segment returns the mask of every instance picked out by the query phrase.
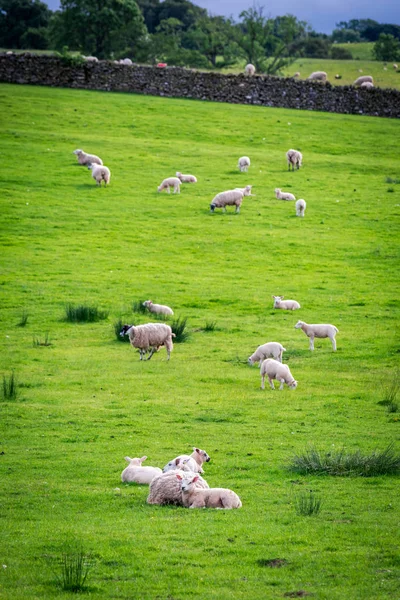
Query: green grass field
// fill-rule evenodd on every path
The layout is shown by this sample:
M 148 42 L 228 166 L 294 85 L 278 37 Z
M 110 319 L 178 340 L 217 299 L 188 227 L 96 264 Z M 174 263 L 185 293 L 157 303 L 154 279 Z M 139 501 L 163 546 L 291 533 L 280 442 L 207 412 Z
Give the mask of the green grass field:
M 399 123 L 395 120 L 106 93 L 21 86 L 1 85 L 1 320 L 0 375 L 8 381 L 13 371 L 18 382 L 16 399 L 0 399 L 0 502 L 1 506 L 0 593 L 1 600 L 71 598 L 77 595 L 60 591 L 56 581 L 57 561 L 69 543 L 81 543 L 95 558 L 84 597 L 96 599 L 187 600 L 275 599 L 308 595 L 319 600 L 391 600 L 399 596 L 399 476 L 351 477 L 300 475 L 287 469 L 292 456 L 313 447 L 325 453 L 341 449 L 368 454 L 392 444 L 399 454 L 400 415 L 381 404 L 389 385 L 397 381 L 399 350 Z M 194 446 L 206 449 L 211 457 L 204 474 L 210 485 L 233 488 L 243 500 L 242 510 L 194 510 L 146 505 L 147 488 L 120 483 L 125 456 L 147 456 L 149 465 L 160 466 Z M 114 337 L 115 322 L 144 323 L 152 318 L 132 313 L 132 302 L 147 299 L 172 306 L 177 317 L 188 317 L 191 339 L 175 346 L 169 363 L 164 348 L 148 362 L 140 362 L 137 352 Z M 287 350 L 284 357 L 298 383 L 297 390 L 260 390 L 259 368 L 247 366 L 247 357 L 265 341 L 280 341 Z M 209 205 L 216 192 L 250 183 L 256 196 L 244 199 L 240 214 L 210 214 Z M 111 170 L 111 186 L 100 189 L 72 153 L 77 147 L 100 155 Z M 299 320 L 336 324 L 338 351 L 333 354 L 329 340 L 316 341 L 314 353 L 308 351 L 308 338 L 293 326 Z M 108 318 L 95 323 L 68 324 L 64 318 L 67 303 L 91 305 L 108 312 Z M 157 194 L 158 183 L 178 170 L 198 176 L 197 185 L 182 185 L 180 195 Z M 307 200 L 305 219 L 296 218 L 294 203 L 274 199 L 275 186 Z M 322 501 L 320 514 L 299 516 L 299 498 L 311 492 Z M 303 308 L 295 312 L 273 311 L 271 294 L 297 299 Z M 303 151 L 303 168 L 288 173 L 285 152 L 291 147 Z M 237 171 L 237 159 L 246 154 L 253 161 L 248 174 Z M 216 322 L 215 331 L 204 331 L 207 322 Z
M 353 59 L 360 60 L 374 60 L 373 47 L 374 49 L 374 42 L 360 42 L 356 43 L 341 43 L 335 44 L 336 47 L 340 47 L 345 49 L 349 51 L 352 55 Z

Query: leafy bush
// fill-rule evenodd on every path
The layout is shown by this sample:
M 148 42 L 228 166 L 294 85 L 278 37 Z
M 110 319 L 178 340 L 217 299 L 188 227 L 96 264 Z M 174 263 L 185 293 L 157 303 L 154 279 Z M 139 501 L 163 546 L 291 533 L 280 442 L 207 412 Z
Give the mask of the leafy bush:
M 97 307 L 93 307 L 82 305 L 75 306 L 69 303 L 66 307 L 65 320 L 69 322 L 93 322 L 101 320 L 106 319 L 108 315 L 108 313 L 104 311 L 100 311 Z
M 352 60 L 353 58 L 352 53 L 348 50 L 344 48 L 335 46 L 332 46 L 331 53 L 331 57 L 332 59 L 343 60 Z

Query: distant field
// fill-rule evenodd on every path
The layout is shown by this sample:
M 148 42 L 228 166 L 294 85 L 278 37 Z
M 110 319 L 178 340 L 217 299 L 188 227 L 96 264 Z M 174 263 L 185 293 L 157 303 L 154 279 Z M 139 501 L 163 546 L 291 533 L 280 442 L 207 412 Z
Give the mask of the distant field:
M 349 51 L 352 55 L 353 59 L 360 60 L 374 60 L 373 50 L 374 44 L 373 42 L 361 42 L 359 43 L 341 43 L 335 44 L 335 47 L 340 47 Z

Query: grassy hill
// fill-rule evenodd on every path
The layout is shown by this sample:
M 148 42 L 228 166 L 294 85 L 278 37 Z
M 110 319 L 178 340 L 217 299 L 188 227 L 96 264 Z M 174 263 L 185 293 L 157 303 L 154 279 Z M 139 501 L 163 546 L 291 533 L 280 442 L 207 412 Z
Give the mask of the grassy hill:
M 375 43 L 373 42 L 359 42 L 357 43 L 341 43 L 335 44 L 335 47 L 340 47 L 345 49 L 352 54 L 353 59 L 360 60 L 374 60 L 373 50 Z
M 294 455 L 303 456 L 311 447 L 335 457 L 337 450 L 367 458 L 393 444 L 398 457 L 400 416 L 395 396 L 391 405 L 383 404 L 398 377 L 399 285 L 398 281 L 400 184 L 398 123 L 394 120 L 84 91 L 1 85 L 2 120 L 0 156 L 3 169 L 0 181 L 2 269 L 0 373 L 8 387 L 13 373 L 18 382 L 16 399 L 0 397 L 0 496 L 2 523 L 0 594 L 3 600 L 59 598 L 60 560 L 79 544 L 95 563 L 87 578 L 87 597 L 98 599 L 270 599 L 308 595 L 323 600 L 388 600 L 396 597 L 400 567 L 395 529 L 399 519 L 398 475 L 358 476 L 366 471 L 359 464 L 350 476 L 302 474 L 288 468 Z M 194 510 L 146 505 L 147 488 L 120 483 L 125 456 L 148 456 L 148 464 L 161 467 L 178 454 L 191 452 L 193 445 L 205 449 L 211 457 L 204 474 L 210 485 L 235 489 L 244 504 L 239 511 Z M 169 363 L 164 348 L 147 363 L 113 332 L 117 322 L 144 323 L 155 318 L 131 311 L 133 303 L 148 299 L 173 306 L 175 317 L 187 318 L 191 339 L 175 346 Z M 260 390 L 259 370 L 247 365 L 247 357 L 265 341 L 280 341 L 286 349 L 284 358 L 298 382 L 297 390 Z M 209 204 L 217 192 L 251 183 L 255 197 L 245 198 L 240 213 L 210 214 Z M 111 170 L 111 186 L 100 190 L 72 153 L 77 147 L 100 155 Z M 293 327 L 298 320 L 336 324 L 338 351 L 333 354 L 329 340 L 318 340 L 310 353 L 306 336 Z M 198 176 L 198 184 L 182 186 L 180 195 L 157 194 L 158 183 L 178 170 Z M 65 320 L 66 304 L 93 306 L 109 315 L 94 323 L 70 323 Z M 306 218 L 296 218 L 294 203 L 274 199 L 275 186 L 307 200 Z M 297 299 L 302 306 L 296 313 L 272 310 L 272 294 Z M 285 152 L 291 147 L 303 151 L 303 168 L 288 173 Z M 319 514 L 301 515 L 300 502 L 322 500 Z M 237 159 L 248 154 L 252 164 L 247 174 L 236 170 Z

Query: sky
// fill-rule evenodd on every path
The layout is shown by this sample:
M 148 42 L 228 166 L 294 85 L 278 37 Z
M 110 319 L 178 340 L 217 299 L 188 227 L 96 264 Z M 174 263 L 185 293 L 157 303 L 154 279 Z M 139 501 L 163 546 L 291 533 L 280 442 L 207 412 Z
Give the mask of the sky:
M 284 3 L 280 0 L 259 0 L 255 3 L 265 7 L 264 15 L 274 17 L 289 14 L 295 15 L 298 19 L 306 21 L 319 33 L 331 33 L 337 22 L 353 19 L 370 18 L 382 23 L 400 24 L 400 0 L 381 0 L 373 2 L 369 0 L 301 0 L 300 2 Z M 241 11 L 253 6 L 253 0 L 192 0 L 194 4 L 207 9 L 211 14 L 237 17 Z M 59 7 L 59 0 L 46 0 L 49 6 L 53 11 Z

